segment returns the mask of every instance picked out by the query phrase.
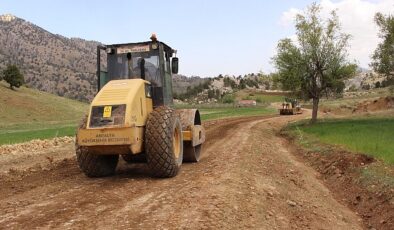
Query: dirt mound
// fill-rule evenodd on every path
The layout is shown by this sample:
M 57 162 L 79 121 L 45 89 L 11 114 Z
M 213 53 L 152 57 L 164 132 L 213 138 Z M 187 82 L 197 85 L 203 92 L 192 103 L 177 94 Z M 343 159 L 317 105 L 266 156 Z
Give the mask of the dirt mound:
M 394 189 L 386 184 L 379 182 L 375 180 L 367 182 L 365 177 L 371 169 L 377 168 L 380 169 L 385 167 L 382 163 L 369 156 L 362 154 L 355 154 L 343 150 L 327 147 L 328 149 L 324 154 L 317 152 L 306 151 L 301 149 L 294 150 L 300 156 L 319 172 L 326 185 L 331 191 L 335 193 L 336 198 L 345 202 L 348 206 L 362 217 L 364 223 L 368 228 L 375 229 L 394 229 Z M 389 174 L 394 174 L 389 169 Z
M 334 114 L 338 115 L 349 114 L 354 110 L 354 107 L 347 105 L 344 104 L 337 107 L 328 107 L 324 106 L 324 105 L 319 108 L 319 111 L 325 114 Z
M 74 142 L 74 137 L 59 137 L 57 138 L 50 139 L 44 140 L 38 139 L 23 143 L 19 144 L 5 145 L 0 146 L 0 155 L 3 154 L 21 154 L 28 152 L 30 153 L 37 152 L 44 149 L 56 146 L 58 146 L 61 144 L 69 143 Z
M 388 96 L 386 97 L 382 97 L 378 99 L 376 99 L 372 101 L 366 101 L 359 103 L 355 109 L 353 109 L 353 113 L 366 112 L 383 110 L 394 109 L 394 97 Z
M 56 166 L 59 162 L 70 159 L 74 156 L 74 137 L 62 137 L 46 140 L 34 140 L 24 143 L 9 145 L 4 145 L 0 146 L 0 178 L 7 180 L 19 179 L 33 172 L 39 171 L 48 170 Z

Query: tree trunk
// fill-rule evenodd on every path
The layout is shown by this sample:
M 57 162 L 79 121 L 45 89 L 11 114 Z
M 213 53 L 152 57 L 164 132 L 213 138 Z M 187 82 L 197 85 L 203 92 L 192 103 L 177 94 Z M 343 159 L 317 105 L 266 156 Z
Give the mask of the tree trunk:
M 318 107 L 319 102 L 319 98 L 313 98 L 313 102 L 312 115 L 311 123 L 313 124 L 314 123 L 317 121 Z

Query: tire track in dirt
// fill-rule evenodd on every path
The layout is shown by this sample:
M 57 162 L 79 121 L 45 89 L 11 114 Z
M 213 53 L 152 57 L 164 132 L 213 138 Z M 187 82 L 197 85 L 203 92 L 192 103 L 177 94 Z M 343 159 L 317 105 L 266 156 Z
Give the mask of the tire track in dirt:
M 358 229 L 359 224 L 356 216 L 333 199 L 330 193 L 316 178 L 313 170 L 296 161 L 289 152 L 282 138 L 275 136 L 275 131 L 289 120 L 302 118 L 300 117 L 256 117 L 228 119 L 206 123 L 207 137 L 201 161 L 196 164 L 184 164 L 179 175 L 170 179 L 154 179 L 149 177 L 147 168 L 144 164 L 127 165 L 122 160 L 114 177 L 91 179 L 86 177 L 78 170 L 71 146 L 66 154 L 69 158 L 58 163 L 48 170 L 33 172 L 19 179 L 2 178 L 0 192 L 0 224 L 1 228 L 97 228 L 101 229 L 116 228 L 140 228 L 171 229 L 176 228 L 209 229 L 223 228 L 230 229 L 246 228 L 267 229 L 283 228 Z

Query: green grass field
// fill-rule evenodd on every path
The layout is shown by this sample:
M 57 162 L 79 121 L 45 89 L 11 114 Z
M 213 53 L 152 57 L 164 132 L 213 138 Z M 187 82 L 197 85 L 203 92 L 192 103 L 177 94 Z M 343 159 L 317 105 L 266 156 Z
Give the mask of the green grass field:
M 242 90 L 237 92 L 236 93 L 236 100 L 245 100 L 243 99 L 251 100 L 255 100 L 259 102 L 260 103 L 266 103 L 266 104 L 274 102 L 283 102 L 286 96 L 284 95 L 269 93 L 262 92 L 258 92 L 247 90 Z
M 9 89 L 7 84 L 3 81 L 0 81 L 0 144 L 9 144 L 18 143 L 34 139 L 43 139 L 48 138 L 74 135 L 76 127 L 83 116 L 88 110 L 88 104 L 60 97 L 47 93 L 23 87 L 19 88 L 14 91 Z
M 3 144 L 9 144 L 25 142 L 30 140 L 37 139 L 48 139 L 56 137 L 68 136 L 72 136 L 75 135 L 76 129 L 76 125 L 72 124 L 68 126 L 60 126 L 56 125 L 52 127 L 51 126 L 47 126 L 43 129 L 33 130 L 35 129 L 29 130 L 22 130 L 20 131 L 8 130 L 7 129 L 5 133 L 0 133 L 0 145 Z
M 210 120 L 223 118 L 228 117 L 250 116 L 273 114 L 277 112 L 275 109 L 267 107 L 225 107 L 221 108 L 203 108 L 199 109 L 201 114 L 201 119 L 204 120 Z
M 339 145 L 352 151 L 364 153 L 378 158 L 390 164 L 394 164 L 394 118 L 367 118 L 363 119 L 329 120 L 312 125 L 307 125 L 293 126 L 293 128 L 298 130 L 303 135 L 307 138 L 309 136 L 317 138 L 323 143 Z

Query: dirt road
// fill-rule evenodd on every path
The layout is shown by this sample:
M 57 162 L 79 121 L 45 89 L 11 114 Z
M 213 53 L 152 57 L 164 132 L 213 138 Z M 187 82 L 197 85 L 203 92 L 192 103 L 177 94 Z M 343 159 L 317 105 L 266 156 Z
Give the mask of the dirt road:
M 0 180 L 0 228 L 9 229 L 30 228 L 77 228 L 122 229 L 126 228 L 171 229 L 177 228 L 196 229 L 241 229 L 245 228 L 264 229 L 361 229 L 361 220 L 347 208 L 335 200 L 330 192 L 318 179 L 315 171 L 301 163 L 291 154 L 286 141 L 275 134 L 286 122 L 308 116 L 304 114 L 299 116 L 239 118 L 207 123 L 207 141 L 205 145 L 202 160 L 196 164 L 184 164 L 179 175 L 171 179 L 151 179 L 144 164 L 128 165 L 122 161 L 115 176 L 97 179 L 91 179 L 84 176 L 77 167 L 73 153 L 72 143 L 60 145 L 30 156 L 30 160 L 17 154 L 11 159 L 0 154 L 0 163 L 15 162 L 20 157 L 25 169 L 4 167 Z M 38 159 L 45 159 L 46 164 L 38 166 Z

